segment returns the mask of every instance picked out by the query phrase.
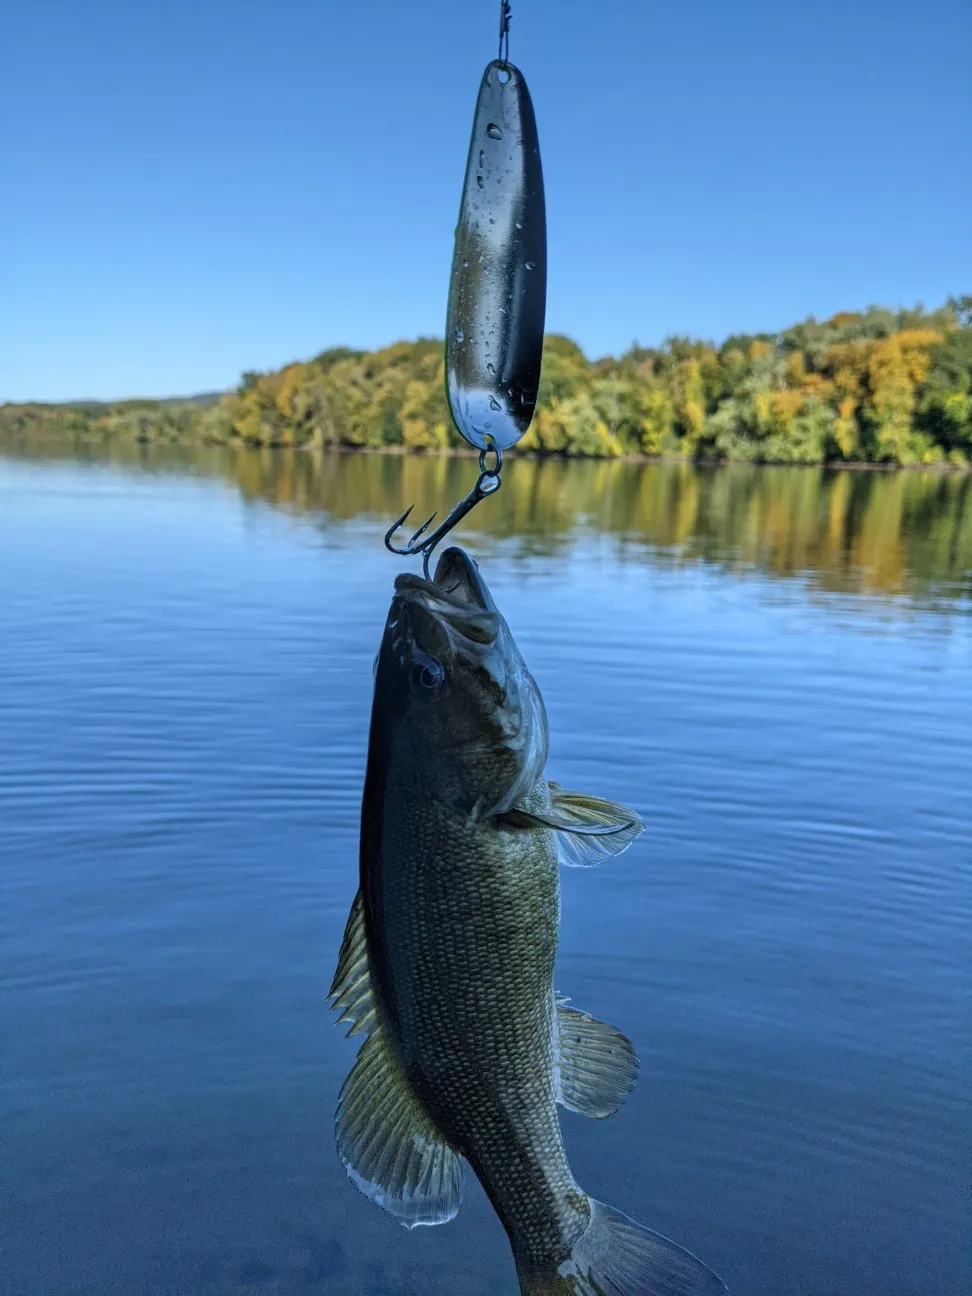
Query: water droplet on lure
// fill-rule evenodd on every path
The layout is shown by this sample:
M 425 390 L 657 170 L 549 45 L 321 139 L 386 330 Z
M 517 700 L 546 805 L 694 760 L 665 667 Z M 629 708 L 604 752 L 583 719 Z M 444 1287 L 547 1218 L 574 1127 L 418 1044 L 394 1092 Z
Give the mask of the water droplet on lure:
M 491 361 L 487 365 L 487 370 L 491 375 L 495 375 L 496 371 L 495 366 Z
M 463 260 L 462 264 L 463 268 L 468 268 L 470 264 L 468 260 Z
M 519 230 L 522 230 L 523 226 L 521 222 L 519 221 L 515 221 L 514 224 L 515 224 L 515 228 Z
M 489 137 L 496 140 L 502 139 L 502 130 L 494 123 L 489 123 L 486 128 L 486 132 Z
M 527 261 L 525 264 L 525 268 L 528 270 L 534 270 L 536 263 L 533 261 Z
M 454 334 L 456 342 L 460 344 L 464 343 L 465 339 L 464 331 L 460 328 L 456 328 Z
M 487 430 L 491 428 L 491 422 L 489 421 L 485 421 L 483 427 Z
M 484 186 L 484 178 L 480 173 L 477 177 L 477 185 L 481 190 Z
M 489 403 L 491 410 L 496 411 L 500 411 L 502 407 L 501 406 L 494 396 L 491 395 Z
M 486 164 L 486 155 L 484 150 L 480 150 L 479 157 L 479 164 L 481 168 L 484 168 Z

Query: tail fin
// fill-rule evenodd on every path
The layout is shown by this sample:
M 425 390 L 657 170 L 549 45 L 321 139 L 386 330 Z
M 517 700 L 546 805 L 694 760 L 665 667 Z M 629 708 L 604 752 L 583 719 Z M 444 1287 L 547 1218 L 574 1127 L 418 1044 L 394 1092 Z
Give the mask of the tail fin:
M 719 1277 L 691 1253 L 665 1237 L 642 1226 L 620 1212 L 590 1197 L 591 1215 L 589 1225 L 574 1245 L 569 1259 L 547 1274 L 520 1275 L 523 1296 L 728 1296 L 728 1289 Z

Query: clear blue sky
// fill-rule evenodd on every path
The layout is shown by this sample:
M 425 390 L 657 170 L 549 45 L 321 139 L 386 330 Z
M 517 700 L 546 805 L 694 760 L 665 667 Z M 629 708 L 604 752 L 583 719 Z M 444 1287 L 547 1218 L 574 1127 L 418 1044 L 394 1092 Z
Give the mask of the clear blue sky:
M 5 49 L 0 101 L 0 400 L 179 394 L 234 385 L 241 370 L 271 368 L 336 344 L 370 347 L 442 331 L 451 245 L 474 101 L 482 68 L 495 52 L 497 0 L 28 0 L 7 0 L 0 35 Z M 714 338 L 869 304 L 939 304 L 951 293 L 972 292 L 972 13 L 968 0 L 850 0 L 802 5 L 762 0 L 515 0 L 510 54 L 526 75 L 536 106 L 547 187 L 550 261 L 548 327 L 573 336 L 592 357 L 682 332 Z

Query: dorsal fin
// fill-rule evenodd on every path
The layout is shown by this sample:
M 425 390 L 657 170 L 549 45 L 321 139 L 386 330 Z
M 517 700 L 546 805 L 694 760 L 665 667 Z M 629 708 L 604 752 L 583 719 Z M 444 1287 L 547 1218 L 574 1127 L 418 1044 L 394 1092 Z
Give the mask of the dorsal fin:
M 355 896 L 346 925 L 337 967 L 328 996 L 334 1010 L 341 1009 L 337 1021 L 351 1023 L 347 1036 L 362 1032 L 371 1034 L 377 1022 L 376 1008 L 371 985 L 366 938 L 363 901 L 360 891 Z
M 353 1183 L 372 1200 L 388 1211 L 407 1227 L 444 1223 L 456 1215 L 462 1195 L 462 1168 L 459 1156 L 445 1141 L 410 1088 L 379 1019 L 370 975 L 363 904 L 360 891 L 352 904 L 330 994 L 333 1008 L 341 1010 L 338 1020 L 352 1022 L 348 1035 L 366 1031 L 368 1036 L 340 1093 L 336 1119 L 338 1151 Z
M 336 1120 L 338 1149 L 350 1177 L 360 1191 L 395 1216 L 407 1228 L 445 1223 L 457 1214 L 462 1194 L 462 1166 L 458 1154 L 447 1144 L 411 1090 L 387 1041 L 384 1030 L 378 1025 L 365 1042 L 341 1091 Z

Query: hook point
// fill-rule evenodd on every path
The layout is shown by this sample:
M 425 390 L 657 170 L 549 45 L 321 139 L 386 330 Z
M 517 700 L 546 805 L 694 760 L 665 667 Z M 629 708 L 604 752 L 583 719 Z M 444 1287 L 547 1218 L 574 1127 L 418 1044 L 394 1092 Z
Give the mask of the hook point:
M 409 542 L 410 550 L 415 543 L 426 531 L 436 516 L 435 510 L 419 527 L 414 533 Z

